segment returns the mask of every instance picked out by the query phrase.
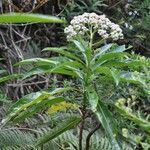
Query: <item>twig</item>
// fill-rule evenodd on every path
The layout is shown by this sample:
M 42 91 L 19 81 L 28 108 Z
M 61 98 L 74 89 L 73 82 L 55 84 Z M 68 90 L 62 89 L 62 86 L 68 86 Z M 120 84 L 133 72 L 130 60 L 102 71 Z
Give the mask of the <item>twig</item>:
M 49 1 L 50 0 L 44 0 L 40 2 L 39 3 L 39 4 L 32 9 L 33 10 L 29 11 L 30 13 L 33 12 L 38 9 Z
M 121 0 L 119 1 L 113 5 L 108 8 L 109 9 L 111 9 L 115 7 L 120 4 L 123 0 Z
M 29 86 L 38 84 L 47 83 L 47 81 L 40 81 L 38 82 L 27 83 L 21 84 L 7 84 L 7 86 L 15 87 L 22 86 Z
M 12 8 L 13 8 L 14 10 L 17 10 L 18 12 L 22 12 L 16 5 L 13 4 L 12 1 L 9 0 L 7 1 L 7 0 L 5 1 L 9 5 L 9 8 L 11 13 L 12 12 Z M 13 7 L 11 8 L 11 7 Z

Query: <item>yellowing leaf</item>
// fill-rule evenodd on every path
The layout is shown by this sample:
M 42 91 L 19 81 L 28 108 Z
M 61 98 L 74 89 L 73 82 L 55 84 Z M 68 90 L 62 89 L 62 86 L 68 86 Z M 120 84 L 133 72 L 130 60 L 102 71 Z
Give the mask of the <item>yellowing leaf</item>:
M 69 109 L 78 109 L 79 106 L 76 104 L 75 104 L 68 102 L 64 101 L 58 104 L 54 105 L 53 105 L 49 108 L 47 112 L 49 113 L 47 114 L 58 113 L 56 112 L 64 110 Z

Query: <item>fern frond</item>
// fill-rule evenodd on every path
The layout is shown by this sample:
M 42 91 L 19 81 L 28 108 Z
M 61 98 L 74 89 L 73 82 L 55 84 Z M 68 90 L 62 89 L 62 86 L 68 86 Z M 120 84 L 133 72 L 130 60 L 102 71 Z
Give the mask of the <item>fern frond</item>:
M 16 128 L 17 129 L 13 128 L 11 129 L 10 127 L 9 129 L 5 129 L 0 131 L 0 148 L 5 150 L 6 148 L 7 150 L 11 149 L 11 150 L 15 148 L 15 150 L 18 148 L 18 149 L 21 148 L 29 148 L 27 149 L 31 148 L 35 140 L 34 134 L 33 134 L 29 132 L 22 131 Z

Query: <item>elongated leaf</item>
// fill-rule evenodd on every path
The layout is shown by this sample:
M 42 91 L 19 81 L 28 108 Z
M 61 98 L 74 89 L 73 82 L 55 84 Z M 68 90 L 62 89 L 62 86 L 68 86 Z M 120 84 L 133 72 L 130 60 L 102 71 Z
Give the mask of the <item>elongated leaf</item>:
M 111 67 L 120 67 L 118 68 L 124 67 L 129 65 L 126 63 L 126 62 L 114 60 L 109 60 L 111 61 L 108 61 L 102 64 L 102 66 Z
M 112 68 L 111 70 L 111 74 L 116 84 L 116 86 L 118 86 L 120 79 L 120 71 L 116 69 Z
M 46 134 L 37 141 L 36 146 L 39 146 L 44 144 L 49 141 L 54 139 L 55 138 L 68 130 L 69 130 L 78 124 L 79 124 L 79 123 L 81 120 L 81 118 L 76 117 L 72 117 L 70 118 L 65 120 L 64 119 L 60 125 L 59 123 L 59 126 L 55 129 L 54 129 Z
M 78 41 L 75 40 L 73 41 L 76 46 L 81 52 L 85 52 L 86 50 L 82 44 Z
M 96 60 L 97 58 L 104 54 L 111 48 L 113 44 L 111 43 L 109 44 L 107 44 L 95 50 L 95 54 L 96 53 L 92 61 Z
M 77 104 L 64 101 L 58 104 L 53 105 L 48 109 L 47 113 L 49 114 L 58 113 L 56 112 L 62 111 L 67 109 L 71 110 L 70 109 L 76 110 L 75 109 L 77 110 L 79 108 L 79 104 L 78 106 Z
M 41 102 L 46 99 L 47 99 L 52 96 L 50 93 L 44 92 L 43 93 L 39 95 L 38 93 L 38 95 L 35 99 L 27 103 L 27 99 L 20 99 L 22 100 L 24 104 L 22 105 L 21 106 L 21 102 L 18 102 L 19 105 L 15 104 L 15 107 L 12 107 L 11 110 L 12 110 L 2 122 L 6 122 L 7 123 L 9 121 L 13 120 L 13 118 L 14 118 L 19 114 L 29 108 Z
M 14 66 L 22 65 L 26 64 L 30 64 L 33 63 L 31 64 L 44 65 L 53 65 L 51 64 L 55 65 L 59 63 L 58 62 L 53 60 L 40 58 L 31 58 L 33 59 L 29 59 L 23 60 L 15 64 Z
M 0 83 L 3 82 L 10 80 L 12 80 L 22 77 L 22 75 L 20 74 L 13 74 L 11 75 L 10 75 L 3 77 L 0 78 Z
M 101 56 L 102 55 L 106 54 L 107 52 L 107 54 L 112 53 L 118 53 L 123 52 L 128 49 L 132 47 L 126 48 L 125 49 L 125 45 L 117 46 L 116 48 L 115 44 L 109 43 L 111 44 L 107 44 L 97 49 L 96 50 L 95 52 L 96 54 L 93 60 L 94 60 Z M 114 48 L 111 47 L 115 46 L 114 47 Z
M 105 130 L 106 133 L 113 147 L 114 145 L 115 149 L 116 150 L 121 150 L 121 149 L 118 143 L 117 138 L 118 134 L 117 133 L 117 127 L 114 121 L 114 119 L 111 114 L 107 107 L 104 104 L 100 99 L 97 106 L 97 111 L 94 113 L 97 115 L 98 119 L 102 125 Z
M 33 68 L 27 72 L 24 73 L 22 77 L 22 80 L 34 75 L 35 75 L 39 74 L 37 75 L 43 74 L 51 72 L 50 71 L 53 67 L 49 65 L 41 65 L 43 66 L 38 66 Z
M 67 47 L 57 47 L 59 48 L 55 47 L 46 47 L 48 48 L 44 48 L 43 51 L 49 51 L 56 52 L 65 56 L 69 58 L 73 59 L 82 63 L 83 63 L 81 59 L 74 54 L 67 51 L 66 52 Z
M 26 95 L 13 104 L 9 109 L 9 112 L 8 113 L 14 112 L 15 111 L 19 108 L 25 104 L 26 104 L 34 100 L 35 99 L 36 99 L 43 94 L 41 93 L 43 92 L 34 92 L 36 93 L 31 93 L 27 95 Z
M 53 97 L 53 99 L 55 94 L 59 94 L 70 90 L 73 88 L 69 87 L 66 87 L 68 88 L 57 88 L 54 90 L 50 92 L 46 92 L 42 91 L 44 92 L 39 92 L 31 93 L 27 95 L 26 95 L 13 104 L 11 108 L 10 107 L 9 112 L 12 112 L 16 110 L 20 107 L 26 104 L 32 104 L 32 105 L 36 103 L 37 105 L 38 99 L 50 97 L 50 98 Z
M 120 45 L 122 46 L 118 46 L 111 51 L 112 52 L 117 52 L 115 53 L 120 52 L 124 52 L 126 50 L 125 45 Z
M 124 52 L 119 52 L 117 53 L 108 53 L 101 56 L 96 62 L 96 66 L 100 64 L 100 65 L 106 62 L 111 60 L 115 60 L 118 59 L 118 61 L 121 57 L 122 58 L 128 54 Z
M 8 13 L 6 14 L 0 15 L 0 23 L 34 23 L 38 22 L 39 24 L 39 22 L 44 23 L 61 23 L 65 22 L 57 17 L 45 15 L 37 14 L 21 13 Z
M 91 106 L 91 108 L 93 111 L 96 110 L 96 109 L 98 102 L 99 97 L 98 96 L 93 86 L 92 85 L 87 87 L 86 86 L 87 95 L 89 102 Z
M 82 78 L 82 76 L 80 72 L 82 72 L 78 69 L 76 68 L 81 67 L 82 67 L 82 65 L 78 63 L 74 62 L 75 63 L 71 62 L 65 62 L 67 63 L 63 63 L 56 66 L 44 65 L 35 67 L 29 71 L 24 73 L 23 76 L 22 80 L 23 79 L 24 79 L 31 76 L 38 74 L 53 73 L 61 74 L 66 75 L 77 77 L 77 76 L 81 78 Z
M 112 68 L 110 69 L 109 67 L 105 67 L 101 66 L 102 67 L 98 67 L 98 68 L 94 70 L 94 72 L 96 76 L 95 77 L 99 76 L 100 75 L 108 77 L 106 78 L 109 79 L 107 78 L 114 80 L 114 81 L 117 87 L 120 81 L 120 79 L 121 73 L 119 69 Z
M 25 96 L 19 100 L 10 108 L 9 113 L 5 119 L 4 118 L 3 122 L 13 121 L 12 120 L 15 122 L 21 121 L 27 117 L 31 116 L 37 112 L 42 111 L 40 110 L 44 109 L 49 106 L 60 102 L 64 101 L 65 99 L 61 97 L 56 97 L 53 95 L 58 94 L 59 94 L 66 91 L 70 90 L 71 88 L 67 87 L 69 88 L 60 88 L 53 90 L 55 91 L 49 92 L 38 92 L 29 94 Z
M 61 47 L 47 47 L 42 50 L 43 51 L 55 51 L 53 52 L 57 51 L 55 52 L 61 52 L 63 50 L 67 50 L 67 47 L 63 46 Z
M 66 100 L 62 97 L 51 97 L 47 99 L 44 99 L 40 102 L 35 105 L 32 106 L 27 108 L 27 109 L 24 110 L 19 113 L 18 115 L 14 116 L 12 121 L 14 122 L 12 123 L 17 123 L 23 121 L 27 118 L 32 116 L 41 111 L 44 110 L 52 105 L 63 102 L 64 101 Z
M 94 70 L 92 71 L 96 74 L 94 75 L 98 74 L 102 74 L 110 76 L 111 75 L 111 71 L 109 67 L 107 67 L 99 66 L 101 67 L 93 68 Z
M 56 89 L 51 92 L 52 95 L 59 94 L 72 90 L 74 89 L 71 87 L 67 87 L 65 88 L 54 88 Z
M 86 55 L 86 50 L 84 46 L 78 41 L 75 40 L 73 41 L 75 45 L 82 54 L 87 65 L 88 62 L 88 59 Z
M 75 77 L 79 77 L 82 78 L 82 75 L 80 69 L 81 68 L 85 67 L 82 65 L 82 64 L 75 61 L 68 61 L 66 62 L 58 65 L 49 71 L 52 73 L 55 73 L 67 75 Z
M 63 67 L 58 67 L 60 66 L 56 67 L 49 72 L 54 73 L 66 75 L 77 77 L 77 74 L 65 66 Z
M 67 61 L 63 63 L 62 62 L 61 66 L 68 66 L 73 67 L 77 69 L 84 69 L 86 67 L 84 65 L 79 62 L 75 61 Z
M 74 66 L 66 65 L 65 67 L 70 70 L 76 75 L 73 76 L 81 78 L 82 80 L 83 78 L 83 72 L 79 69 L 75 68 Z
M 126 67 L 127 66 L 129 68 L 137 68 L 142 66 L 146 66 L 146 63 L 142 61 L 130 60 L 125 60 L 119 61 L 115 60 L 111 60 L 109 61 L 108 61 L 102 64 L 103 66 L 114 67 Z
M 132 121 L 136 124 L 141 128 L 146 131 L 146 132 L 150 134 L 150 122 L 149 122 L 145 119 L 140 118 L 135 115 L 131 112 L 124 106 L 123 107 L 121 103 L 120 105 L 119 102 L 117 102 L 114 107 L 115 107 L 115 110 L 116 108 L 118 112 L 123 116 Z
M 124 82 L 132 83 L 142 85 L 140 86 L 145 86 L 146 84 L 144 80 L 142 78 L 135 75 L 134 72 L 129 72 L 123 71 L 120 75 L 120 79 Z
M 99 55 L 103 54 L 109 50 L 113 45 L 113 43 L 109 43 L 111 44 L 107 44 L 95 50 L 97 51 L 94 51 L 98 54 L 101 54 Z

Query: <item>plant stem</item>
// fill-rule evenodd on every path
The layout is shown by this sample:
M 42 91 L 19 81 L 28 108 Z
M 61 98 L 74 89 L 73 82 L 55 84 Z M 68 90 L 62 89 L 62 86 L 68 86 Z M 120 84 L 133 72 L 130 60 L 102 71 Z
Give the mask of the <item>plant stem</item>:
M 87 99 L 87 94 L 86 87 L 87 87 L 89 83 L 88 79 L 89 81 L 90 71 L 90 62 L 89 59 L 86 65 L 87 66 L 86 71 L 86 72 L 83 82 L 84 83 L 83 86 L 84 91 L 83 96 L 84 96 L 83 100 L 82 109 L 81 107 L 82 116 L 82 120 L 80 128 L 79 139 L 79 150 L 82 150 L 83 148 L 83 134 L 84 126 L 86 117 L 87 109 L 86 111 Z M 89 46 L 91 52 L 92 50 L 93 39 L 94 35 L 93 28 L 91 25 L 90 30 L 90 39 Z
M 95 132 L 100 128 L 100 124 L 96 126 L 97 127 L 93 129 L 88 135 L 86 139 L 86 146 L 85 150 L 89 150 L 90 146 L 90 139 Z
M 84 126 L 86 115 L 86 105 L 84 104 L 81 111 L 82 111 L 82 120 L 80 128 L 79 139 L 79 150 L 82 150 L 84 148 L 82 147 L 83 135 Z
M 91 26 L 90 33 L 90 41 L 89 46 L 92 51 L 93 39 L 94 33 Z

